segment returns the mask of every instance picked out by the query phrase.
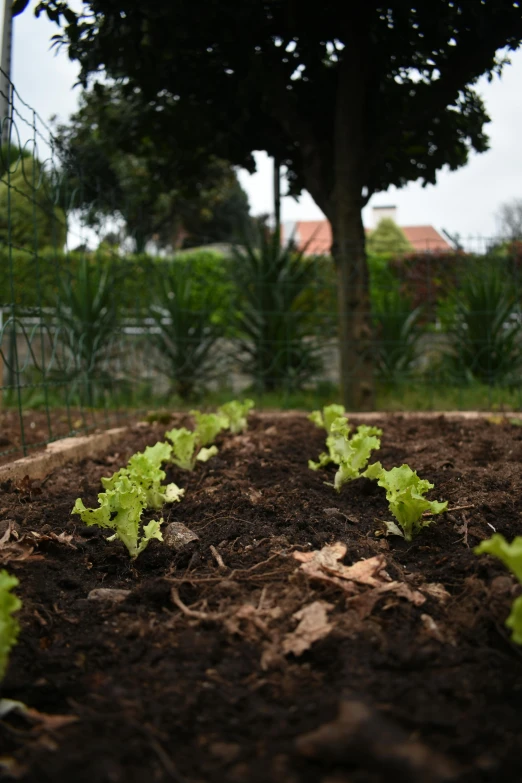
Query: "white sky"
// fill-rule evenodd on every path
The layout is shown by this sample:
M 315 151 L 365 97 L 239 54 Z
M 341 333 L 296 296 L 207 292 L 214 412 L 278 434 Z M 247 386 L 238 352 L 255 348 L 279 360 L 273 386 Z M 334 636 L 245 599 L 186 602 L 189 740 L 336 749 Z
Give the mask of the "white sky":
M 506 67 L 502 79 L 495 78 L 491 84 L 484 79 L 480 83 L 480 90 L 492 121 L 487 127 L 491 149 L 483 155 L 474 155 L 466 167 L 454 173 L 443 171 L 436 186 L 424 188 L 414 183 L 401 190 L 392 189 L 374 196 L 364 214 L 366 225 L 372 226 L 371 205 L 396 205 L 398 209 L 398 222 L 402 225 L 430 224 L 461 236 L 494 236 L 496 229 L 495 215 L 501 203 L 522 196 L 522 49 L 512 55 L 512 65 Z M 14 21 L 12 78 L 19 95 L 47 121 L 54 114 L 65 120 L 76 108 L 80 88 L 73 89 L 77 74 L 77 66 L 68 60 L 65 50 L 58 52 L 50 49 L 50 38 L 59 30 L 42 15 L 37 21 L 31 12 L 26 11 Z M 242 170 L 240 180 L 248 194 L 253 214 L 272 212 L 272 166 L 265 153 L 255 153 L 259 171 L 252 176 Z M 298 200 L 283 198 L 282 215 L 284 221 L 320 219 L 323 215 L 307 193 Z

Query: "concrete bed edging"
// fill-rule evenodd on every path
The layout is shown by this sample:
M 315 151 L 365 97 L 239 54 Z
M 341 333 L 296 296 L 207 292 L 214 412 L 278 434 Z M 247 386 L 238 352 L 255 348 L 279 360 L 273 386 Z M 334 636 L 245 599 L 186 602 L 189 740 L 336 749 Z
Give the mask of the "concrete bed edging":
M 84 459 L 96 456 L 106 451 L 129 431 L 129 427 L 120 427 L 91 435 L 65 438 L 48 444 L 45 450 L 0 466 L 0 481 L 13 480 L 20 480 L 27 476 L 31 479 L 43 479 L 52 471 L 70 462 L 79 462 Z M 475 420 L 496 415 L 504 416 L 509 414 L 499 412 L 475 411 L 403 411 L 378 411 L 364 412 L 347 412 L 348 417 L 379 419 L 384 417 L 423 418 L 436 418 L 445 417 L 454 419 Z M 263 418 L 278 416 L 283 418 L 307 412 L 289 410 L 287 411 L 259 411 L 258 414 Z
M 52 471 L 70 462 L 78 462 L 87 458 L 97 456 L 102 452 L 107 450 L 129 431 L 127 427 L 120 427 L 91 435 L 66 438 L 49 443 L 45 450 L 0 466 L 0 481 L 13 480 L 20 480 L 27 476 L 31 479 L 42 479 Z

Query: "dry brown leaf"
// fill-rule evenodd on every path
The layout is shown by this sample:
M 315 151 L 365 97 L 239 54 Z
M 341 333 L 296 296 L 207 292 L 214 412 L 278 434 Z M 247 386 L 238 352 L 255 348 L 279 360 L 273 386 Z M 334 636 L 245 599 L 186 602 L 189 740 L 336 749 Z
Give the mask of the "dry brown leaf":
M 405 583 L 393 581 L 383 584 L 378 587 L 348 599 L 347 602 L 348 607 L 354 609 L 361 620 L 369 616 L 378 600 L 385 595 L 393 594 L 397 596 L 405 599 L 418 606 L 424 604 L 426 599 L 420 592 L 411 588 Z
M 29 559 L 34 560 L 44 559 L 42 555 L 33 555 L 34 547 L 34 543 L 25 535 L 19 538 L 15 529 L 10 522 L 0 540 L 0 562 L 21 561 Z
M 442 602 L 447 601 L 451 596 L 442 584 L 436 583 L 430 583 L 421 586 L 422 592 Z
M 285 655 L 292 653 L 296 656 L 300 656 L 304 652 L 310 648 L 312 644 L 328 635 L 332 629 L 332 624 L 328 621 L 327 613 L 334 608 L 333 604 L 318 600 L 304 607 L 293 615 L 295 619 L 300 621 L 296 629 L 291 633 L 287 634 L 283 640 L 282 645 L 283 651 Z
M 37 541 L 53 541 L 57 542 L 74 549 L 78 548 L 72 543 L 73 539 L 73 535 L 67 533 L 63 530 L 60 534 L 56 534 L 53 532 L 51 532 L 44 534 L 37 533 L 36 531 L 30 531 L 30 535 Z
M 377 587 L 390 579 L 384 568 L 386 563 L 384 555 L 379 555 L 359 561 L 351 566 L 346 566 L 339 561 L 345 556 L 347 549 L 340 541 L 312 552 L 294 552 L 292 557 L 301 562 L 300 569 L 312 579 L 317 579 L 341 587 L 344 591 L 352 593 L 357 592 L 354 583 L 363 584 Z

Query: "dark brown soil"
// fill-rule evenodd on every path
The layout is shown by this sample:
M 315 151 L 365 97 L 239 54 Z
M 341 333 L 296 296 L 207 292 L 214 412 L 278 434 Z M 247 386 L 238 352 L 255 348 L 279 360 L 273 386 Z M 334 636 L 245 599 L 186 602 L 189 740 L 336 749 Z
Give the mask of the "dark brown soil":
M 219 455 L 190 474 L 173 469 L 169 478 L 187 489 L 183 501 L 164 511 L 165 521 L 182 521 L 200 537 L 177 553 L 155 540 L 132 564 L 120 543 L 106 543 L 107 531 L 84 527 L 70 512 L 77 495 L 94 505 L 100 478 L 123 465 L 133 452 L 163 437 L 164 425 L 137 426 L 115 454 L 61 470 L 41 482 L 2 485 L 0 499 L 0 532 L 9 531 L 0 544 L 0 563 L 19 578 L 21 634 L 2 687 L 2 697 L 17 700 L 48 716 L 70 716 L 75 722 L 9 713 L 0 723 L 0 778 L 35 783 L 140 783 L 149 781 L 259 783 L 381 783 L 392 781 L 485 783 L 522 781 L 522 650 L 513 645 L 504 623 L 518 586 L 498 561 L 473 555 L 472 547 L 496 530 L 510 539 L 522 530 L 522 429 L 508 424 L 383 416 L 380 458 L 386 468 L 407 462 L 437 486 L 431 497 L 449 500 L 451 508 L 412 543 L 380 535 L 388 512 L 383 490 L 365 479 L 350 483 L 339 495 L 324 483 L 334 472 L 311 472 L 306 463 L 322 450 L 325 434 L 301 416 L 251 417 L 248 433 L 218 438 Z M 393 583 L 384 580 L 385 590 L 325 574 L 326 582 L 305 575 L 302 558 L 338 541 L 346 545 L 345 566 L 378 556 Z M 298 611 L 325 601 L 329 626 L 301 655 L 292 652 Z M 128 589 L 130 595 L 119 605 L 86 599 L 97 587 Z

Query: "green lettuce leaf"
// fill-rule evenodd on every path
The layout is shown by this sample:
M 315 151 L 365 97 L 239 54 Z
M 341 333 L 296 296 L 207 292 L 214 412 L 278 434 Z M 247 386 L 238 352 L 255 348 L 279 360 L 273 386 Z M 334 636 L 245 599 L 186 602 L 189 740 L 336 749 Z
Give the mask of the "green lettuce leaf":
M 308 465 L 311 470 L 318 470 L 333 462 L 340 466 L 343 461 L 346 463 L 345 468 L 339 475 L 338 482 L 341 482 L 338 488 L 349 479 L 350 466 L 355 451 L 361 449 L 365 438 L 370 437 L 377 438 L 377 443 L 368 441 L 368 448 L 371 450 L 380 448 L 380 443 L 378 439 L 382 432 L 379 428 L 362 425 L 358 426 L 351 440 L 355 439 L 351 447 L 346 444 L 350 441 L 350 434 L 351 428 L 345 416 L 338 416 L 328 421 L 328 435 L 326 441 L 328 453 L 322 452 L 317 463 L 309 459 Z M 343 406 L 336 406 L 332 405 L 327 408 L 340 408 Z M 362 474 L 358 472 L 356 477 Z M 347 476 L 343 480 L 342 476 Z
M 21 600 L 10 591 L 19 585 L 19 580 L 3 569 L 0 573 L 0 681 L 3 680 L 8 664 L 9 653 L 17 641 L 20 628 L 18 622 L 13 616 L 22 606 Z
M 160 529 L 161 522 L 148 523 L 143 529 L 142 536 L 139 535 L 142 513 L 147 501 L 146 494 L 142 488 L 123 475 L 113 482 L 112 487 L 105 492 L 98 494 L 99 507 L 95 509 L 86 508 L 82 500 L 78 498 L 71 513 L 78 514 L 86 525 L 97 525 L 101 527 L 114 530 L 114 535 L 107 540 L 111 541 L 117 539 L 122 541 L 133 559 L 145 548 L 151 538 L 163 539 Z
M 236 400 L 226 403 L 218 408 L 218 413 L 226 417 L 228 423 L 226 425 L 232 434 L 237 434 L 245 431 L 248 427 L 247 418 L 248 413 L 254 406 L 254 401 L 247 399 L 241 402 Z
M 344 417 L 345 411 L 344 406 L 337 404 L 332 404 L 327 406 L 324 406 L 322 412 L 318 410 L 309 414 L 308 419 L 318 427 L 325 429 L 328 435 L 330 432 L 331 426 L 336 419 L 340 417 Z
M 171 461 L 182 469 L 192 471 L 197 461 L 205 462 L 213 456 L 218 453 L 217 447 L 213 446 L 209 448 L 200 448 L 197 432 L 192 432 L 184 428 L 175 428 L 166 433 L 166 437 L 172 442 L 172 450 Z
M 501 534 L 496 533 L 489 539 L 482 542 L 474 548 L 474 554 L 488 554 L 496 557 L 501 560 L 504 564 L 515 576 L 520 583 L 522 583 L 522 536 L 516 536 L 509 545 Z M 511 629 L 512 633 L 512 640 L 517 644 L 522 644 L 522 596 L 518 596 L 514 601 L 511 607 L 510 614 L 505 623 L 507 627 Z
M 385 489 L 390 510 L 395 517 L 403 533 L 405 539 L 409 541 L 433 521 L 422 517 L 423 513 L 427 511 L 431 514 L 439 514 L 446 510 L 448 502 L 430 501 L 423 497 L 427 492 L 435 486 L 428 481 L 420 479 L 415 471 L 405 464 L 399 467 L 395 467 L 389 471 L 383 469 L 380 463 L 375 463 L 366 470 L 364 475 L 369 478 L 377 479 L 379 485 Z M 395 534 L 397 530 L 395 525 L 391 529 Z
M 346 438 L 342 452 L 339 448 L 340 456 L 339 467 L 335 475 L 334 482 L 335 489 L 339 492 L 344 484 L 360 477 L 364 475 L 363 471 L 366 466 L 373 451 L 380 448 L 380 439 L 374 435 L 370 435 L 358 431 L 350 438 Z
M 180 489 L 174 484 L 166 486 L 162 484 L 166 477 L 166 473 L 159 466 L 164 460 L 169 458 L 173 448 L 167 443 L 158 443 L 153 447 L 147 447 L 144 452 L 138 452 L 131 457 L 126 468 L 122 468 L 110 477 L 100 479 L 105 490 L 113 490 L 118 482 L 124 476 L 142 489 L 145 495 L 145 507 L 156 509 L 161 508 L 165 503 L 179 501 L 184 494 L 184 490 Z
M 199 442 L 201 446 L 207 446 L 213 443 L 218 433 L 228 427 L 229 420 L 228 417 L 221 413 L 202 413 L 196 409 L 189 411 L 194 418 L 196 424 L 195 429 Z

